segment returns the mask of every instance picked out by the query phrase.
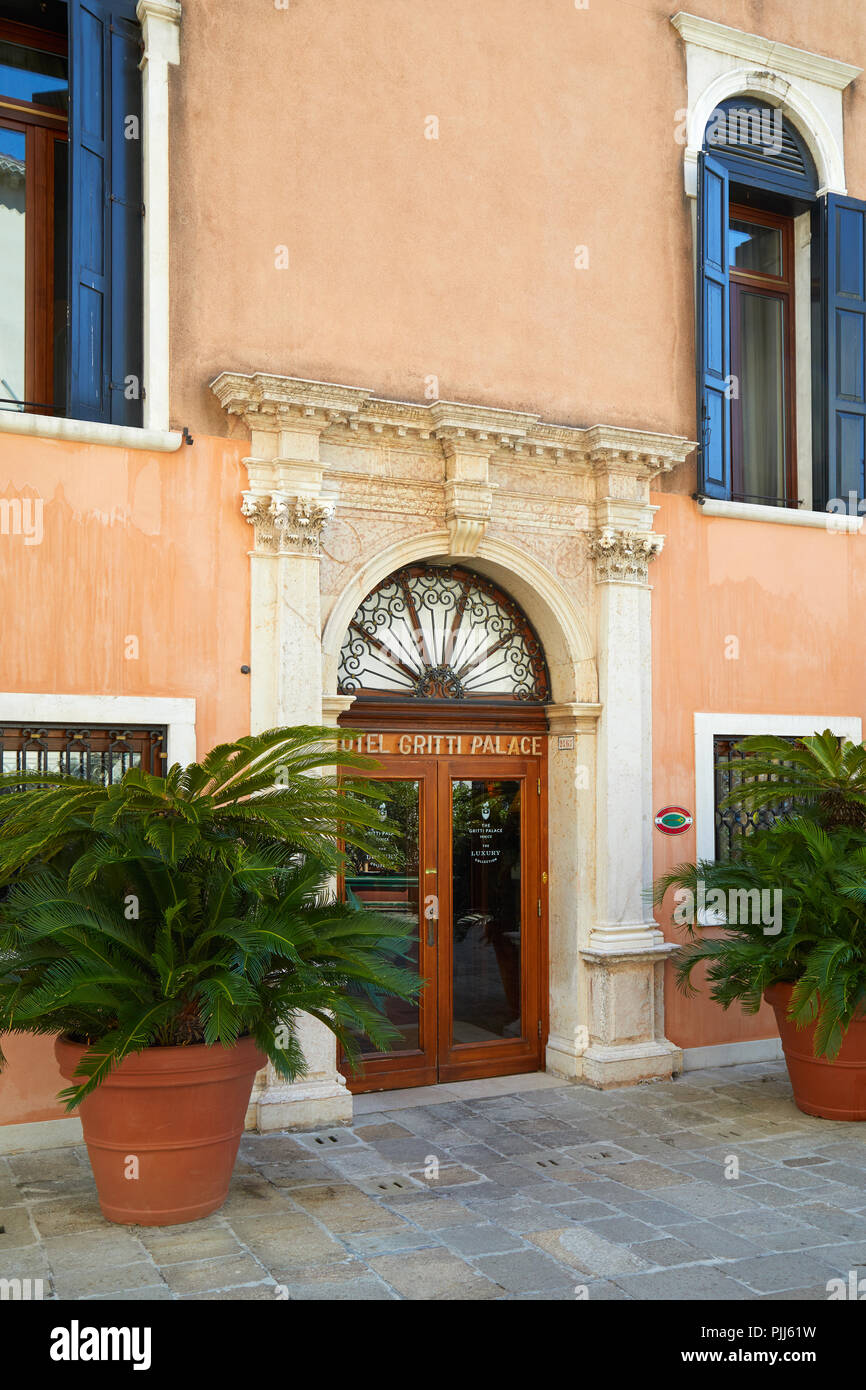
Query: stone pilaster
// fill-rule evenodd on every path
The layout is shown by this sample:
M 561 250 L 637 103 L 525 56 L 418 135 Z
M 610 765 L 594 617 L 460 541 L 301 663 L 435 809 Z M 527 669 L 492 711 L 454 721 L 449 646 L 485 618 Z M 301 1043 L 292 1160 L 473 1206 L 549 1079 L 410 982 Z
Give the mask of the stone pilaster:
M 583 1079 L 602 1086 L 671 1075 L 681 1067 L 681 1052 L 665 1038 L 660 973 L 671 950 L 651 915 L 652 859 L 651 596 L 648 567 L 663 547 L 663 537 L 652 531 L 653 508 L 649 504 L 649 467 L 635 468 L 629 456 L 604 451 L 596 460 L 598 470 L 595 527 L 587 542 L 595 569 L 599 696 L 602 707 L 597 750 L 595 921 L 581 955 L 587 973 L 588 1045 L 583 1056 Z
M 548 803 L 557 810 L 549 818 L 549 879 L 548 902 L 549 932 L 549 1033 L 546 1051 L 546 1070 L 575 1080 L 583 1075 L 583 1055 L 589 1043 L 587 981 L 581 965 L 581 949 L 588 945 L 593 922 L 592 895 L 595 867 L 595 805 L 597 778 L 596 749 L 600 704 L 567 703 L 547 706 L 548 728 Z
M 253 529 L 251 560 L 251 728 L 254 733 L 283 725 L 323 723 L 321 653 L 320 543 L 336 505 L 326 486 L 326 466 L 320 458 L 320 437 L 336 416 L 342 418 L 361 393 L 333 387 L 301 403 L 293 390 L 257 377 L 255 390 L 248 387 L 248 378 L 223 378 L 217 393 L 227 411 L 243 416 L 250 430 L 253 453 L 245 460 L 250 486 L 243 494 L 241 510 Z M 308 1066 L 304 1077 L 288 1085 L 269 1066 L 258 1076 L 247 1121 L 260 1131 L 313 1128 L 351 1122 L 352 1100 L 337 1066 L 337 1045 L 333 1034 L 317 1020 L 301 1014 L 297 1034 Z

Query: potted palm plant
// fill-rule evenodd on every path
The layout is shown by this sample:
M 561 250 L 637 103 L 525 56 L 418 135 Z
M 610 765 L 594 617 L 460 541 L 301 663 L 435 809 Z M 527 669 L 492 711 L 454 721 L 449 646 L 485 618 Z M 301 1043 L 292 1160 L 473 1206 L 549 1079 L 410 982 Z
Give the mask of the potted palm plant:
M 114 1222 L 169 1225 L 206 1216 L 225 1200 L 256 1072 L 269 1060 L 280 1077 L 292 1081 L 305 1068 L 294 1030 L 298 1012 L 311 1013 L 335 1033 L 349 1061 L 358 1061 L 357 1036 L 367 1036 L 380 1048 L 393 1043 L 394 1030 L 378 1006 L 384 995 L 415 998 L 420 983 L 399 961 L 407 945 L 404 924 L 333 900 L 340 840 L 364 848 L 373 830 L 381 860 L 381 791 L 363 779 L 339 782 L 334 767 L 370 768 L 370 759 L 336 750 L 336 731 L 309 727 L 277 730 L 216 747 L 198 764 L 172 767 L 163 778 L 133 768 L 109 787 L 40 771 L 38 785 L 22 786 L 20 772 L 0 780 L 0 884 L 8 885 L 0 907 L 0 1032 L 53 1034 L 62 1074 L 73 1083 L 60 1097 L 79 1111 L 104 1215 Z
M 744 836 L 738 853 L 730 861 L 681 864 L 658 880 L 653 894 L 658 905 L 674 889 L 674 922 L 684 926 L 690 941 L 677 957 L 678 984 L 692 993 L 694 970 L 704 966 L 711 997 L 726 1009 L 735 1003 L 754 1014 L 765 999 L 774 1009 L 796 1103 L 804 1113 L 840 1120 L 866 1120 L 866 746 L 843 741 L 828 731 L 795 741 L 762 736 L 744 739 L 738 746 L 746 758 L 724 761 L 718 768 L 738 773 L 738 783 L 724 800 L 748 813 L 764 808 L 787 807 L 780 817 Z

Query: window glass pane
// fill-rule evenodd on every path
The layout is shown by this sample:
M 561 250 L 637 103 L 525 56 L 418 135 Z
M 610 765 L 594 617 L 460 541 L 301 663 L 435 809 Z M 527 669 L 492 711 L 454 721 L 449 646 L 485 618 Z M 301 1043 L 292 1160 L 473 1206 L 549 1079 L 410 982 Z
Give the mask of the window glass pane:
M 26 138 L 24 133 L 0 127 L 0 409 L 24 409 L 13 403 L 25 401 L 25 251 L 26 229 L 25 203 L 26 191 Z
M 66 113 L 68 107 L 68 66 L 66 57 L 0 40 L 0 94 L 6 97 L 33 103 Z
M 759 828 L 768 828 L 792 813 L 796 804 L 790 799 L 780 799 L 771 805 L 747 811 L 738 803 L 722 808 L 721 801 L 748 780 L 748 765 L 751 754 L 744 753 L 739 746 L 744 735 L 732 736 L 715 735 L 714 739 L 713 758 L 715 770 L 715 857 L 717 861 L 728 861 L 737 857 L 743 840 Z M 739 760 L 742 765 L 741 769 L 721 769 L 716 765 L 723 760 Z M 785 735 L 779 736 L 794 745 L 798 739 Z
M 104 727 L 73 729 L 50 725 L 30 728 L 0 727 L 0 771 L 7 773 L 21 770 L 58 772 L 108 784 L 114 783 L 131 767 L 141 767 L 148 772 L 163 776 L 165 769 L 165 731 L 160 729 L 114 730 Z
M 416 780 L 395 780 L 381 785 L 387 786 L 389 799 L 379 805 L 380 818 L 398 827 L 398 834 L 381 834 L 382 848 L 390 862 L 385 866 L 357 847 L 348 846 L 346 851 L 345 896 L 349 904 L 400 919 L 411 929 L 407 946 L 393 952 L 393 964 L 418 972 L 421 922 L 419 883 L 420 783 Z M 420 1011 L 418 1002 L 379 997 L 375 1000 L 401 1035 L 393 1050 L 398 1051 L 419 1049 L 420 1043 Z M 363 1053 L 375 1053 L 371 1040 L 355 1031 Z
M 519 781 L 452 781 L 453 963 L 453 1043 L 471 1044 L 521 1036 L 521 785 Z
M 340 657 L 339 692 L 380 691 L 426 700 L 463 699 L 510 699 L 539 702 L 547 697 L 548 680 L 540 644 L 516 604 L 487 579 L 455 567 L 409 566 L 384 579 L 355 612 Z
M 729 250 L 731 265 L 736 268 L 762 274 L 783 275 L 782 246 L 781 229 L 732 219 L 730 223 Z
M 738 377 L 742 431 L 743 491 L 747 498 L 781 499 L 785 498 L 785 432 L 784 427 L 783 304 L 780 298 L 742 291 L 738 296 L 739 310 L 739 370 L 734 373 Z

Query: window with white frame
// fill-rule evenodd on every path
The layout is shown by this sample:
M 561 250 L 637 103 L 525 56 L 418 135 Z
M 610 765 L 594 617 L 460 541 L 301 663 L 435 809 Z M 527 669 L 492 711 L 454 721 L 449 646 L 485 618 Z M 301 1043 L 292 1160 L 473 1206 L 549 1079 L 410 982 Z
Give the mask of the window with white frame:
M 110 783 L 118 779 L 132 765 L 161 776 L 172 764 L 188 765 L 196 759 L 196 699 L 185 697 L 91 695 L 0 692 L 0 762 L 5 773 L 27 769 L 65 772 Z
M 143 242 L 141 29 L 133 0 L 0 0 L 0 262 L 5 290 L 0 318 L 0 409 L 135 426 L 142 423 L 143 375 L 142 271 Z
M 720 758 L 728 759 L 742 738 L 758 735 L 770 735 L 793 741 L 828 729 L 841 738 L 857 742 L 862 741 L 862 720 L 857 717 L 828 715 L 777 715 L 701 712 L 694 715 L 695 743 L 695 801 L 696 855 L 698 859 L 710 861 L 729 858 L 740 840 L 760 824 L 768 824 L 791 809 L 783 802 L 765 812 L 745 813 L 735 806 L 725 811 L 719 804 L 728 791 L 735 789 L 737 774 L 719 774 L 716 765 Z
M 164 726 L 147 727 L 77 726 L 41 724 L 30 726 L 0 725 L 0 773 L 60 773 L 108 785 L 118 782 L 127 770 L 136 766 L 149 773 L 162 775 L 165 769 L 166 730 Z
M 687 74 L 686 143 L 684 170 L 687 195 L 696 199 L 696 352 L 699 501 L 858 512 L 866 487 L 866 203 L 850 195 L 845 183 L 843 92 L 862 70 L 854 65 L 680 11 L 671 20 L 684 42 Z

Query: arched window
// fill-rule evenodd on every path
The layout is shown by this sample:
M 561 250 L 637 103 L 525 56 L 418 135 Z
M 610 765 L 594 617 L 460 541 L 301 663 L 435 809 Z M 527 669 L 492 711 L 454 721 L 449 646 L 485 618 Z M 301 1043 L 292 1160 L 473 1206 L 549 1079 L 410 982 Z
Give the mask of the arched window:
M 834 193 L 819 196 L 815 164 L 804 138 L 780 108 L 746 94 L 720 102 L 707 121 L 698 165 L 698 329 L 699 497 L 740 503 L 792 507 L 804 504 L 841 511 L 850 497 L 866 497 L 866 204 Z
M 753 97 L 738 96 L 719 103 L 707 124 L 704 137 L 704 150 L 716 156 L 727 168 L 731 181 L 806 199 L 814 198 L 818 185 L 817 172 L 810 152 L 801 134 L 780 108 L 774 107 Z
M 509 596 L 485 577 L 456 566 L 417 564 L 405 567 L 386 578 L 359 606 L 350 624 L 340 655 L 339 693 L 435 702 L 458 701 L 541 704 L 549 699 L 549 679 L 542 647 L 527 618 Z

